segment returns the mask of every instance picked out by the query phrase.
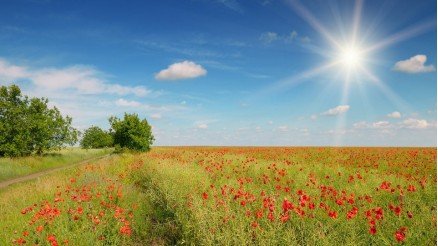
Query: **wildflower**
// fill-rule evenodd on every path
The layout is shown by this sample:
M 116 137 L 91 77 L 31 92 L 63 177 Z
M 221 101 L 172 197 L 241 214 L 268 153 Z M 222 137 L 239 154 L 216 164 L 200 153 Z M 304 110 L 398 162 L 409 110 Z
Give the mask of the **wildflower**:
M 282 208 L 283 206 L 283 212 L 285 212 L 285 213 L 289 210 L 293 209 L 294 207 L 294 205 L 289 201 L 288 200 L 286 197 L 283 202 Z
M 274 221 L 274 216 L 272 212 L 269 212 L 267 218 L 268 216 L 268 220 L 272 221 L 270 222 Z
M 205 191 L 202 195 L 203 199 L 206 200 L 208 199 L 208 195 Z
M 263 210 L 258 210 L 256 213 L 256 217 L 259 218 L 259 219 L 263 217 Z
M 290 214 L 286 213 L 282 215 L 280 219 L 283 223 L 287 221 L 288 219 L 289 221 L 289 215 Z
M 336 211 L 329 211 L 328 215 L 330 215 L 328 216 L 334 219 L 336 219 L 338 215 Z
M 36 230 L 37 232 L 41 232 L 42 231 L 44 227 L 41 225 L 37 227 Z
M 132 228 L 128 225 L 126 224 L 120 228 L 120 233 L 123 235 L 130 236 L 132 232 L 131 229 Z
M 400 242 L 404 241 L 406 237 L 406 234 L 405 233 L 407 229 L 406 227 L 402 227 L 396 231 L 394 235 L 397 241 Z
M 20 238 L 14 241 L 14 242 L 19 245 L 22 245 L 26 243 L 26 240 L 22 238 Z
M 409 192 L 415 192 L 416 191 L 416 187 L 413 185 L 409 185 L 407 189 Z

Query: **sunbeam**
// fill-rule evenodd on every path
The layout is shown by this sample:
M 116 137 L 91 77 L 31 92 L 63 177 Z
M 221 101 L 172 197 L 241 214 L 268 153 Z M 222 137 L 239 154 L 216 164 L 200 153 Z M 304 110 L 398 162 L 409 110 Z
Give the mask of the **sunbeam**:
M 370 64 L 379 64 L 379 57 L 373 57 L 375 51 L 414 37 L 423 33 L 431 29 L 437 25 L 434 21 L 427 21 L 408 28 L 378 41 L 365 40 L 367 34 L 363 32 L 362 13 L 364 6 L 364 0 L 355 0 L 350 22 L 342 21 L 337 6 L 330 5 L 330 9 L 339 30 L 328 30 L 317 17 L 298 0 L 289 0 L 288 3 L 294 11 L 312 27 L 327 43 L 329 48 L 314 43 L 303 46 L 313 53 L 325 58 L 327 61 L 324 65 L 307 70 L 279 81 L 266 88 L 259 93 L 253 94 L 252 98 L 257 98 L 264 94 L 268 94 L 286 90 L 298 85 L 316 76 L 331 74 L 341 74 L 342 78 L 340 83 L 335 79 L 332 84 L 341 89 L 341 93 L 339 101 L 340 105 L 348 105 L 351 88 L 356 88 L 351 84 L 361 84 L 361 87 L 366 85 L 361 83 L 366 82 L 376 86 L 385 97 L 399 110 L 403 110 L 407 112 L 412 111 L 408 103 L 401 98 L 382 81 L 368 69 Z M 336 131 L 344 131 L 346 126 L 347 114 L 339 114 L 337 119 L 336 126 Z M 342 144 L 342 134 L 338 134 L 334 140 L 336 145 Z M 366 91 L 361 89 L 361 94 L 363 98 L 367 98 Z M 348 23 L 351 25 L 347 29 L 343 23 Z M 342 34 L 336 37 L 335 33 Z M 381 15 L 378 12 L 376 18 Z
M 425 32 L 435 27 L 436 25 L 436 21 L 429 21 L 414 26 L 406 29 L 390 36 L 389 37 L 378 42 L 364 49 L 364 52 L 369 52 L 377 50 L 396 43 L 409 39 Z
M 408 112 L 413 110 L 412 109 L 408 103 L 401 98 L 376 76 L 374 74 L 364 67 L 359 67 L 359 68 L 363 74 L 369 78 L 373 83 L 373 84 L 377 86 L 380 90 L 391 102 L 394 105 L 401 110 Z
M 352 36 L 352 40 L 355 44 L 357 41 L 357 34 L 359 30 L 361 17 L 362 10 L 363 4 L 363 0 L 356 0 L 354 12 L 353 19 L 353 27 Z
M 253 100 L 257 99 L 261 96 L 270 94 L 296 86 L 308 79 L 316 76 L 322 73 L 339 64 L 341 62 L 339 61 L 334 61 L 329 63 L 328 63 L 315 68 L 310 69 L 303 72 L 299 74 L 291 76 L 287 78 L 281 80 L 272 85 L 267 88 L 265 88 L 258 93 L 253 96 L 248 100 Z
M 299 15 L 309 23 L 312 27 L 326 38 L 331 43 L 338 48 L 342 48 L 339 42 L 334 38 L 326 28 L 324 28 L 320 22 L 302 5 L 300 4 L 298 0 L 290 0 L 288 3 L 296 10 Z

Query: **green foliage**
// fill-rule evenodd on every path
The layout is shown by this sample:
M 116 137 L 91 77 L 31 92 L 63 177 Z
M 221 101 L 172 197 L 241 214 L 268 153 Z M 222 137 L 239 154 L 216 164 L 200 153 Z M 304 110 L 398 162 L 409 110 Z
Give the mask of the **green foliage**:
M 96 126 L 92 126 L 86 130 L 85 131 L 83 135 L 83 137 L 80 143 L 81 147 L 86 149 L 91 148 L 99 148 L 112 147 L 113 143 L 113 138 L 111 134 L 107 132 Z
M 40 154 L 50 150 L 58 150 L 66 145 L 72 145 L 77 141 L 78 135 L 78 131 L 71 126 L 72 118 L 67 116 L 63 117 L 57 107 L 49 108 L 47 98 L 31 98 L 22 95 L 19 87 L 15 85 L 8 86 L 0 86 L 0 156 L 26 156 L 35 153 Z
M 140 151 L 148 151 L 154 140 L 152 133 L 151 128 L 146 119 L 140 120 L 137 114 L 129 114 L 125 113 L 123 120 L 113 116 L 109 118 L 109 120 L 114 138 L 114 143 L 116 147 L 116 151 L 119 151 L 125 149 Z

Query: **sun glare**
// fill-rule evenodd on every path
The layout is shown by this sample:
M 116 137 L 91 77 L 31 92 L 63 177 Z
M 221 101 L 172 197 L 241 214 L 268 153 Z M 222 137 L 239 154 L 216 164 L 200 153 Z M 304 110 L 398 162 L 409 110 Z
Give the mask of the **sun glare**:
M 353 46 L 351 46 L 345 49 L 340 52 L 340 62 L 346 67 L 350 69 L 354 68 L 360 65 L 361 59 L 362 61 L 361 53 L 359 49 Z

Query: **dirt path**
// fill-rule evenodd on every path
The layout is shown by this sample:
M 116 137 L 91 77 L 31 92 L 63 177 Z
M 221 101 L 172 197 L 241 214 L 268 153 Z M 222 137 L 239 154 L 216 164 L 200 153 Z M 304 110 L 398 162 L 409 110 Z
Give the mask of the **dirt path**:
M 95 157 L 78 162 L 68 165 L 51 169 L 31 174 L 0 182 L 0 189 L 7 187 L 12 184 L 18 183 L 30 180 L 46 175 L 52 173 L 65 169 L 74 167 L 88 163 L 96 160 L 105 158 L 111 155 L 109 154 L 103 156 Z

